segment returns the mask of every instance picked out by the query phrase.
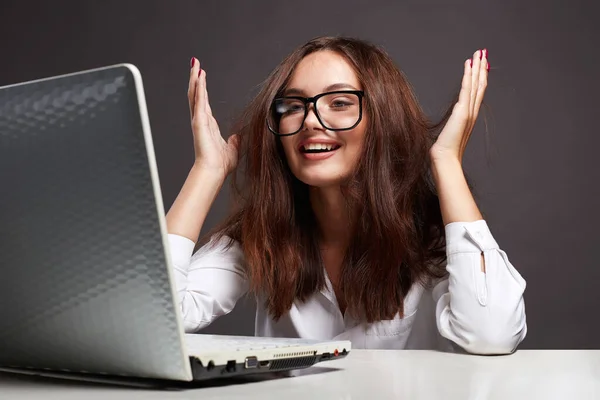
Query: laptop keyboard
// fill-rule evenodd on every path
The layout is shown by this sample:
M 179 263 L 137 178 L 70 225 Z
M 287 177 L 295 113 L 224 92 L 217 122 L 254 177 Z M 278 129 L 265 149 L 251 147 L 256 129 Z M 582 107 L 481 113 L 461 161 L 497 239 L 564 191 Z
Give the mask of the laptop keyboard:
M 254 337 L 234 336 L 218 335 L 196 334 L 185 334 L 185 341 L 188 352 L 192 353 L 210 350 L 225 351 L 243 351 L 293 347 L 298 346 L 313 345 L 324 342 L 318 340 L 287 338 L 268 338 Z

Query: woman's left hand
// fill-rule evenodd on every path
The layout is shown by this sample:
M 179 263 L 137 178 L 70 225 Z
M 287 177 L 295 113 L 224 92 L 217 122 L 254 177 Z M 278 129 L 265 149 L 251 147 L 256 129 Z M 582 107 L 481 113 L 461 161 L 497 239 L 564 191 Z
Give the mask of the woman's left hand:
M 430 156 L 433 161 L 444 160 L 457 160 L 461 163 L 464 152 L 477 118 L 487 85 L 487 81 L 489 66 L 487 58 L 487 49 L 476 51 L 471 59 L 465 61 L 463 77 L 458 101 L 453 108 L 451 116 L 438 137 L 438 138 L 430 150 Z

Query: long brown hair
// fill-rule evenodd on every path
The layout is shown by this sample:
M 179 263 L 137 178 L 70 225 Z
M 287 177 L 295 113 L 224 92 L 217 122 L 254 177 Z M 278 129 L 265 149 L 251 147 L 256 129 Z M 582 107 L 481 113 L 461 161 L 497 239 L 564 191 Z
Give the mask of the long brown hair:
M 274 319 L 278 319 L 289 310 L 294 301 L 304 301 L 325 286 L 325 274 L 320 254 L 316 221 L 309 202 L 307 185 L 295 178 L 289 167 L 279 139 L 269 132 L 265 123 L 272 100 L 285 88 L 296 65 L 308 54 L 323 50 L 333 51 L 343 56 L 354 69 L 365 90 L 364 106 L 368 119 L 363 149 L 353 176 L 343 188 L 348 203 L 357 216 L 351 241 L 345 256 L 339 286 L 349 312 L 370 322 L 392 318 L 398 312 L 403 315 L 404 297 L 415 282 L 426 285 L 445 275 L 445 237 L 439 202 L 429 169 L 429 150 L 438 132 L 450 115 L 446 113 L 438 124 L 430 123 L 419 105 L 408 81 L 384 50 L 365 41 L 343 37 L 320 37 L 312 40 L 294 51 L 275 68 L 244 112 L 234 130 L 241 138 L 238 171 L 243 177 L 243 186 L 234 173 L 233 182 L 238 209 L 210 234 L 217 240 L 225 236 L 240 243 L 244 252 L 251 290 L 266 300 L 266 306 Z

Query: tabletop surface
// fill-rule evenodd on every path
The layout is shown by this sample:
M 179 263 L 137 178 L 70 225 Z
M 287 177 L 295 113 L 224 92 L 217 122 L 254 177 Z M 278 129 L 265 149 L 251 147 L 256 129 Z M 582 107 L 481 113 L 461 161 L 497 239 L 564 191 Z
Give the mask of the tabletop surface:
M 84 382 L 0 372 L 0 399 L 27 399 L 39 397 L 46 399 L 154 399 L 286 399 L 441 399 L 600 399 L 600 350 L 521 350 L 509 356 L 479 356 L 444 353 L 430 351 L 354 350 L 346 359 L 323 363 L 295 373 L 294 377 L 266 376 L 257 375 L 231 380 L 216 380 L 209 382 L 185 384 L 175 383 L 169 387 L 128 387 L 120 384 Z

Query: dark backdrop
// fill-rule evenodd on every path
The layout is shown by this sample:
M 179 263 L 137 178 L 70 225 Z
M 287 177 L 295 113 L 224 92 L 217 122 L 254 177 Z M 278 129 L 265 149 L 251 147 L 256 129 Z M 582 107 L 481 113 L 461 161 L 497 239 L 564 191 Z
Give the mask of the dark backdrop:
M 478 48 L 488 47 L 492 68 L 486 100 L 491 109 L 488 140 L 481 122 L 477 125 L 466 155 L 465 168 L 475 184 L 478 202 L 498 242 L 527 281 L 526 302 L 529 332 L 523 348 L 600 348 L 600 266 L 597 259 L 600 194 L 599 135 L 597 127 L 599 82 L 598 77 L 598 6 L 592 1 L 447 0 L 443 1 L 171 1 L 157 0 L 135 1 L 0 1 L 0 85 L 128 61 L 138 66 L 143 75 L 165 205 L 171 205 L 193 161 L 192 137 L 189 126 L 186 94 L 190 56 L 198 56 L 207 72 L 212 107 L 224 132 L 272 68 L 293 48 L 318 35 L 341 34 L 361 37 L 383 45 L 411 80 L 426 112 L 437 117 L 459 85 L 463 62 Z M 245 301 L 231 314 L 214 323 L 207 331 L 253 334 L 254 312 L 251 301 Z M 206 221 L 205 230 L 223 218 L 227 209 L 228 189 L 223 190 Z

